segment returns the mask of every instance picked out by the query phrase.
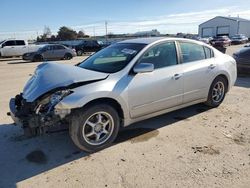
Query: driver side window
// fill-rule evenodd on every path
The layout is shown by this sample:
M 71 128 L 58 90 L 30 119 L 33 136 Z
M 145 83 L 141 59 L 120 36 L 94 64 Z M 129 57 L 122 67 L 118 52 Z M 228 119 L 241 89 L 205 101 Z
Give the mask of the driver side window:
M 178 63 L 176 49 L 175 43 L 173 42 L 167 42 L 155 46 L 149 49 L 142 57 L 139 61 L 139 63 L 149 63 L 154 64 L 154 68 L 157 69 L 166 67 L 179 64 Z

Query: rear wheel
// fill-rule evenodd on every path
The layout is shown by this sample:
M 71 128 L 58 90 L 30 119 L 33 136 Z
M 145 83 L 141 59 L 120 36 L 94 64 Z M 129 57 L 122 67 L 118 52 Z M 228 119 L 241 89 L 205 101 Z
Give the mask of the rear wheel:
M 71 58 L 74 57 L 70 54 L 68 53 L 64 55 L 64 59 L 67 60 L 73 59 Z
M 211 107 L 217 107 L 222 103 L 224 99 L 228 88 L 227 81 L 224 77 L 219 76 L 219 77 L 216 78 L 211 85 L 210 88 L 208 96 L 208 98 L 205 104 Z
M 40 55 L 35 55 L 32 61 L 35 62 L 39 62 L 43 61 L 43 57 Z
M 69 127 L 69 133 L 72 140 L 79 149 L 91 152 L 97 151 L 107 147 L 114 141 L 117 136 L 119 130 L 120 124 L 120 120 L 117 112 L 112 106 L 104 104 L 96 105 L 84 108 L 73 115 L 72 120 Z
M 77 56 L 82 56 L 83 55 L 83 51 L 81 50 L 77 50 L 76 54 L 77 52 Z

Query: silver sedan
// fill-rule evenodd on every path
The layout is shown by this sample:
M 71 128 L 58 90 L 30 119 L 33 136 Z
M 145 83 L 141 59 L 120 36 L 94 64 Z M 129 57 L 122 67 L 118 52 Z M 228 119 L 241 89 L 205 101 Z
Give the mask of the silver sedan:
M 33 62 L 42 61 L 60 59 L 64 59 L 69 60 L 76 56 L 76 54 L 75 50 L 67 47 L 63 45 L 57 44 L 48 44 L 38 49 L 37 51 L 23 54 L 22 59 L 23 57 L 23 60 L 35 61 Z
M 23 127 L 25 132 L 30 135 L 35 135 L 44 133 L 55 125 L 68 124 L 70 135 L 73 141 L 80 149 L 88 151 L 97 151 L 110 145 L 116 138 L 120 128 L 142 120 L 198 103 L 204 103 L 212 107 L 217 107 L 222 103 L 226 94 L 235 83 L 237 75 L 235 59 L 222 53 L 210 46 L 198 41 L 173 38 L 143 38 L 123 41 L 110 46 L 96 53 L 76 66 L 53 63 L 44 63 L 38 66 L 33 76 L 26 85 L 22 93 L 10 100 L 10 114 L 15 122 Z

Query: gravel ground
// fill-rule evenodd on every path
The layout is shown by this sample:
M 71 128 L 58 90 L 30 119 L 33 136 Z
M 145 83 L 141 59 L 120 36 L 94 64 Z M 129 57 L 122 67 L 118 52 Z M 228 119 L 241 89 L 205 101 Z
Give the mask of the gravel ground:
M 92 154 L 79 151 L 71 141 L 67 131 L 55 133 L 39 137 L 28 139 L 22 136 L 22 130 L 18 127 L 13 126 L 13 122 L 6 114 L 8 110 L 8 102 L 11 97 L 20 92 L 34 70 L 39 63 L 24 63 L 21 59 L 0 59 L 0 119 L 0 187 L 110 187 L 227 187 L 249 187 L 250 183 L 250 129 L 249 125 L 250 115 L 250 78 L 244 77 L 238 79 L 236 84 L 228 94 L 223 104 L 215 109 L 210 109 L 201 104 L 193 106 L 135 124 L 121 132 L 114 145 L 102 151 Z M 86 57 L 77 57 L 70 61 L 58 61 L 64 63 L 75 64 Z M 226 51 L 231 55 L 240 46 L 232 46 Z

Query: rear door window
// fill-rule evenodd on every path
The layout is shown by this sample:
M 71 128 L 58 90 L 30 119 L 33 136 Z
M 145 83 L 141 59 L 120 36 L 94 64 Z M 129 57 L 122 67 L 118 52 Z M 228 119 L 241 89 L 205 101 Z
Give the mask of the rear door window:
M 194 43 L 184 42 L 179 42 L 181 50 L 181 55 L 183 63 L 187 63 L 191 62 L 198 61 L 206 59 L 205 50 L 204 52 L 203 46 Z
M 59 45 L 55 45 L 54 48 L 54 50 L 61 50 L 65 49 L 63 46 Z
M 19 46 L 24 46 L 25 44 L 26 43 L 22 40 L 16 40 L 16 45 Z

